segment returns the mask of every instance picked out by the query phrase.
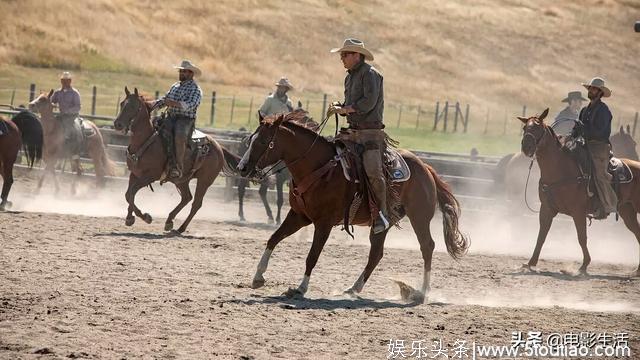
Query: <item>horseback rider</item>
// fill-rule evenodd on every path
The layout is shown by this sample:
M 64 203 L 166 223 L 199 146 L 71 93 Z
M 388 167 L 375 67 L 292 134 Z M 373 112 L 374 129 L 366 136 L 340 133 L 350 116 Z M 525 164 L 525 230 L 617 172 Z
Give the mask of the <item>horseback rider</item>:
M 380 233 L 389 228 L 387 201 L 387 191 L 382 159 L 386 136 L 383 121 L 384 100 L 383 87 L 383 76 L 372 66 L 366 62 L 374 59 L 372 53 L 365 47 L 363 42 L 357 39 L 349 38 L 344 41 L 342 47 L 332 49 L 331 53 L 339 53 L 342 62 L 347 71 L 344 83 L 345 89 L 344 93 L 345 99 L 343 104 L 333 103 L 328 113 L 336 113 L 342 116 L 346 116 L 349 126 L 347 132 L 352 134 L 349 139 L 363 146 L 364 150 L 362 156 L 364 168 L 379 211 L 371 229 L 375 234 Z
M 163 125 L 163 130 L 170 140 L 173 136 L 174 141 L 168 141 L 166 145 L 168 148 L 168 155 L 170 167 L 169 178 L 181 178 L 183 174 L 183 167 L 187 144 L 194 129 L 197 110 L 202 98 L 202 90 L 196 82 L 193 77 L 202 75 L 200 69 L 194 65 L 188 60 L 183 60 L 180 65 L 174 66 L 178 70 L 179 78 L 179 82 L 174 83 L 164 97 L 160 99 L 154 104 L 153 109 L 167 106 L 166 118 Z
M 77 89 L 71 87 L 72 77 L 69 71 L 65 71 L 60 75 L 61 88 L 55 91 L 51 97 L 51 102 L 58 105 L 59 113 L 56 118 L 62 125 L 66 147 L 70 154 L 72 160 L 79 161 L 82 144 L 82 131 L 79 122 L 75 120 L 78 118 L 81 107 L 80 95 Z
M 608 173 L 607 169 L 610 157 L 611 146 L 609 142 L 611 131 L 612 115 L 607 105 L 600 99 L 611 96 L 611 90 L 605 86 L 605 81 L 601 78 L 595 77 L 588 83 L 581 84 L 588 90 L 589 104 L 580 111 L 579 118 L 582 124 L 584 137 L 594 166 L 594 174 L 596 187 L 600 202 L 600 205 L 594 214 L 594 218 L 599 219 L 607 218 L 608 214 L 617 210 L 617 197 L 615 192 L 611 185 L 612 176 Z
M 580 91 L 570 91 L 566 98 L 561 101 L 568 104 L 566 107 L 556 115 L 553 128 L 557 135 L 568 136 L 571 132 L 579 115 L 580 110 L 583 102 L 588 100 L 584 99 Z
M 287 94 L 288 91 L 293 90 L 293 87 L 286 77 L 281 77 L 279 81 L 275 83 L 276 87 L 276 91 L 265 98 L 265 100 L 259 110 L 260 114 L 265 117 L 271 115 L 278 113 L 287 113 L 293 111 L 292 103 Z

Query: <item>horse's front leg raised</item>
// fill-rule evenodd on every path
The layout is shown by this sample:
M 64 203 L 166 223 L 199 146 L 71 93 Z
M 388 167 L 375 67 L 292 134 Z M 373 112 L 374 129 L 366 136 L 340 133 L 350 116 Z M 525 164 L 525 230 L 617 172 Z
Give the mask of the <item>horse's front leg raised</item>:
M 298 288 L 290 288 L 283 294 L 289 298 L 294 298 L 303 297 L 307 291 L 312 271 L 315 266 L 332 229 L 332 224 L 314 223 L 315 228 L 313 242 L 306 260 L 306 270 L 302 280 Z
M 132 172 L 130 175 L 128 187 L 125 197 L 126 200 L 129 205 L 128 210 L 127 216 L 125 222 L 126 226 L 130 226 L 134 224 L 135 220 L 133 213 L 147 223 L 152 223 L 152 217 L 147 213 L 143 214 L 139 208 L 135 204 L 135 196 L 138 191 L 142 188 L 150 184 L 153 181 L 143 178 L 137 178 Z
M 285 238 L 296 232 L 301 228 L 310 224 L 312 222 L 305 216 L 297 213 L 292 210 L 290 210 L 285 218 L 284 222 L 279 227 L 271 236 L 268 241 L 258 266 L 251 285 L 254 289 L 262 287 L 265 282 L 263 275 L 267 270 L 269 261 L 272 253 L 277 244 Z

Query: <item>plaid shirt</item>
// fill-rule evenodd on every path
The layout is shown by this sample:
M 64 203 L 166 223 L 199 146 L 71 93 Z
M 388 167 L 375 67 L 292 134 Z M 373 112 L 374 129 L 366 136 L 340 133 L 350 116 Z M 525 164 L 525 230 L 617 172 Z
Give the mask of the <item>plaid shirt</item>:
M 192 80 L 181 82 L 177 82 L 171 86 L 170 90 L 166 93 L 165 97 L 161 98 L 154 107 L 160 107 L 165 106 L 164 101 L 165 98 L 179 102 L 181 106 L 180 108 L 174 107 L 169 107 L 167 111 L 169 115 L 180 115 L 195 119 L 198 107 L 200 104 L 202 96 L 202 89 Z

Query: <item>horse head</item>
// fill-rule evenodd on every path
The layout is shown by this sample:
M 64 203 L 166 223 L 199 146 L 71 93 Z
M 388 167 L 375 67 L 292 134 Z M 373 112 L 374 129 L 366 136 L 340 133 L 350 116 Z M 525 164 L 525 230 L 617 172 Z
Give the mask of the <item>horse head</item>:
M 548 125 L 544 124 L 544 120 L 548 114 L 549 110 L 547 107 L 540 115 L 527 118 L 523 117 L 518 117 L 519 120 L 524 123 L 523 132 L 523 137 L 521 143 L 521 150 L 526 156 L 531 157 L 534 155 L 538 147 L 544 140 Z
M 32 101 L 28 105 L 28 111 L 41 113 L 46 112 L 53 112 L 54 105 L 51 103 L 51 98 L 54 92 L 52 88 L 48 94 L 42 93 Z
M 259 121 L 259 126 L 249 138 L 249 146 L 238 165 L 238 169 L 242 177 L 249 177 L 255 174 L 257 171 L 275 163 L 282 158 L 282 150 L 281 146 L 277 146 L 278 133 L 289 130 L 281 126 L 285 118 L 285 114 L 276 114 L 265 117 L 258 111 Z
M 147 109 L 147 115 L 148 113 L 147 104 L 139 93 L 137 87 L 132 94 L 126 86 L 124 89 L 126 97 L 120 102 L 120 110 L 114 122 L 114 128 L 119 131 L 124 131 L 126 134 L 133 126 L 136 119 L 144 109 Z
M 625 158 L 638 161 L 639 157 L 636 148 L 637 143 L 633 138 L 631 134 L 631 130 L 629 125 L 627 125 L 626 129 L 622 126 L 620 127 L 619 132 L 610 137 L 610 142 L 612 146 L 614 154 L 619 157 Z

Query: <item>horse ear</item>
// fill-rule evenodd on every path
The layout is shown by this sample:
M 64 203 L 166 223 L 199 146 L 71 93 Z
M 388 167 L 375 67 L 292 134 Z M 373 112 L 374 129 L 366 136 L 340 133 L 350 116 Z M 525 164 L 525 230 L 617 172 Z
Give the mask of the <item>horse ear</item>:
M 134 89 L 134 94 L 137 96 L 139 96 L 138 90 L 136 86 Z
M 263 124 L 264 120 L 264 117 L 262 113 L 260 112 L 262 111 L 258 111 L 258 115 L 259 123 L 262 124 Z
M 130 92 L 127 86 L 126 85 L 124 89 L 126 96 L 129 96 L 130 94 Z
M 538 116 L 538 120 L 541 122 L 539 123 L 543 123 L 544 118 L 545 119 L 549 112 L 549 108 L 547 108 Z
M 51 89 L 47 96 L 48 99 L 50 99 L 54 92 L 54 91 L 55 90 Z
M 631 135 L 630 126 L 631 125 L 627 125 L 626 130 L 627 134 L 630 135 Z
M 285 118 L 285 115 L 283 114 L 279 114 L 273 124 L 277 126 L 280 126 L 283 122 Z
M 298 109 L 302 109 L 302 104 L 300 100 L 298 102 Z
M 528 120 L 528 118 L 518 116 L 517 119 L 518 119 L 525 124 L 527 124 Z

